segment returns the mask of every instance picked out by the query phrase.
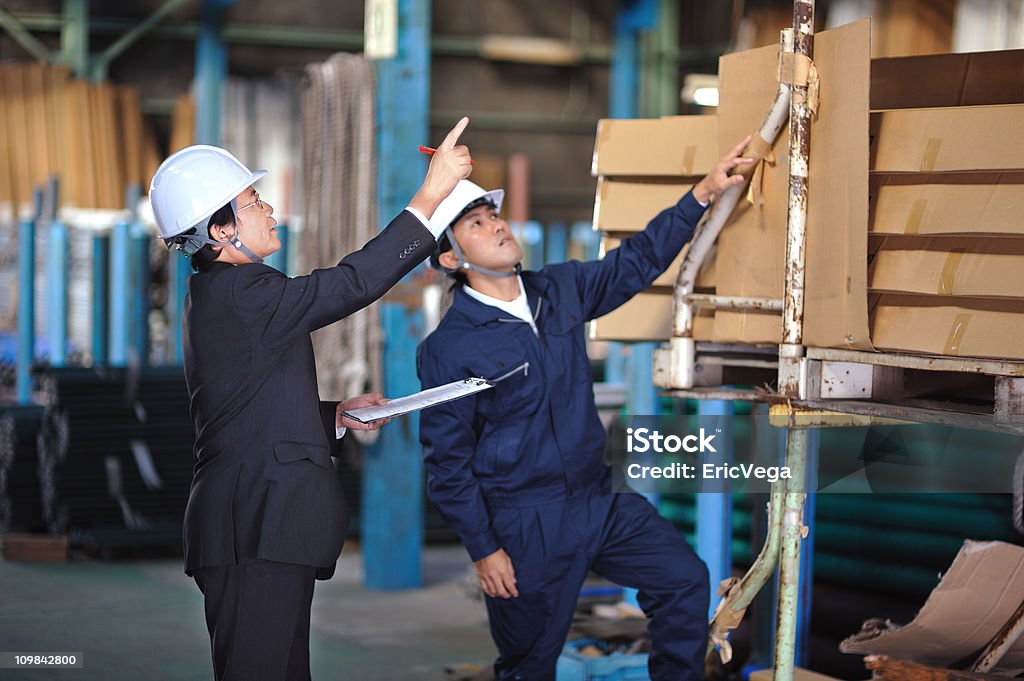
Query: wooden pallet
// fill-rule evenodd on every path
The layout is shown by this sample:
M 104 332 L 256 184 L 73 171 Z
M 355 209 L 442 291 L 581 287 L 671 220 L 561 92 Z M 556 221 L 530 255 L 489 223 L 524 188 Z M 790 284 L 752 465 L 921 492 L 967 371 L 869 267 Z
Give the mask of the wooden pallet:
M 9 533 L 3 536 L 3 558 L 8 561 L 64 562 L 68 560 L 69 541 L 67 535 L 53 536 L 49 535 Z

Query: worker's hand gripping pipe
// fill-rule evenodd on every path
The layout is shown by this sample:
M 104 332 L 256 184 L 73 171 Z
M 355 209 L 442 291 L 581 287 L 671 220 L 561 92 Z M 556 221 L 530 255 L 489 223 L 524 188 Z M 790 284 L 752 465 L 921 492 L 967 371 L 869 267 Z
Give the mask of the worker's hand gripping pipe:
M 698 225 L 678 274 L 673 294 L 673 335 L 667 350 L 663 348 L 656 351 L 655 367 L 656 385 L 667 388 L 684 389 L 693 387 L 695 344 L 693 337 L 695 283 L 700 269 L 715 243 L 720 233 L 748 186 L 747 181 L 726 191 L 716 200 L 702 222 Z M 780 80 L 777 96 L 743 156 L 755 159 L 754 163 L 736 169 L 749 181 L 757 165 L 769 154 L 773 143 L 787 121 L 790 109 L 791 85 Z M 773 309 L 776 305 L 780 311 L 782 301 L 701 296 L 701 304 L 721 305 L 735 309 Z M 794 29 L 788 28 L 781 31 L 781 51 L 792 54 L 794 47 Z

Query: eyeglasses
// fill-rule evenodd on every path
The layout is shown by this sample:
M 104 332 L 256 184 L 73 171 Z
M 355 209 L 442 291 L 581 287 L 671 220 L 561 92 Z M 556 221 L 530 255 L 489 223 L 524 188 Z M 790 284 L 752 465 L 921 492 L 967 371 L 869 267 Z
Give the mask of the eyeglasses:
M 237 208 L 235 212 L 237 213 L 242 211 L 253 206 L 257 206 L 258 208 L 262 209 L 264 205 L 258 193 L 254 192 L 255 197 L 254 201 L 244 206 Z

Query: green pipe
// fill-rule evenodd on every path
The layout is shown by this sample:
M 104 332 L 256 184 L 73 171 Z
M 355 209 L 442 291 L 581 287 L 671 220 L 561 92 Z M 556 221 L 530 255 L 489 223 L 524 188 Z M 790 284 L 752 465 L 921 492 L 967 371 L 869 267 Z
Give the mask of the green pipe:
M 875 559 L 844 556 L 827 552 L 815 552 L 815 579 L 824 582 L 848 586 L 912 598 L 926 597 L 938 582 L 938 571 L 921 567 L 892 564 L 881 564 Z
M 13 15 L 0 6 L 0 28 L 4 29 L 12 39 L 39 61 L 48 61 L 51 56 L 47 47 L 30 33 L 22 23 Z
M 106 80 L 108 67 L 111 61 L 124 52 L 127 48 L 152 29 L 170 14 L 175 9 L 187 0 L 166 0 L 163 5 L 138 24 L 123 34 L 101 54 L 96 57 L 92 66 L 92 76 L 95 81 Z
M 440 110 L 434 109 L 430 114 L 430 126 L 447 129 L 463 115 L 469 116 L 474 130 L 491 130 L 518 131 L 530 133 L 547 133 L 595 135 L 598 119 L 562 119 L 546 116 L 505 112 Z
M 84 77 L 88 73 L 90 24 L 88 0 L 64 0 L 64 14 L 60 25 L 61 43 L 60 58 L 63 63 L 71 67 L 76 77 Z
M 804 488 L 808 436 L 806 430 L 790 428 L 787 432 L 786 464 L 792 477 L 787 482 L 783 505 L 782 536 L 779 564 L 779 586 L 773 681 L 792 681 L 794 666 L 798 601 L 800 590 L 800 552 L 803 535 L 803 508 L 806 495 Z
M 817 517 L 821 520 L 831 520 L 865 524 L 878 528 L 899 528 L 912 529 L 922 533 L 939 533 L 970 537 L 979 533 L 1005 532 L 1012 528 L 1009 512 L 995 508 L 969 508 L 959 507 L 946 510 L 936 508 L 932 505 L 905 500 L 879 498 L 875 495 L 825 494 L 818 497 Z
M 226 43 L 350 51 L 361 51 L 364 46 L 363 32 L 359 30 L 336 30 L 311 27 L 271 26 L 240 24 L 229 24 L 224 31 L 223 38 Z M 481 38 L 457 36 L 436 36 L 431 36 L 431 48 L 434 56 L 480 57 Z M 666 50 L 666 56 L 679 65 L 701 65 L 714 62 L 729 48 L 724 42 L 709 45 Z M 18 12 L 12 15 L 28 30 L 43 31 L 62 31 L 67 22 L 62 16 L 49 13 Z M 153 28 L 150 34 L 156 37 L 193 41 L 197 37 L 199 24 L 195 22 L 171 22 Z M 612 46 L 604 43 L 583 43 L 578 46 L 584 64 L 607 65 L 611 62 Z M 96 18 L 90 23 L 93 34 L 120 35 L 132 30 L 135 26 L 129 19 Z

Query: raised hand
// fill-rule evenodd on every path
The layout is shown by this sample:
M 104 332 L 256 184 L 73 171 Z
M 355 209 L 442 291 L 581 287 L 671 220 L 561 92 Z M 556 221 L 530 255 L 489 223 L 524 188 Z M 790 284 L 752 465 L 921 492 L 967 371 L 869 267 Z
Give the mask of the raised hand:
M 432 156 L 424 182 L 409 204 L 429 218 L 437 207 L 451 192 L 460 180 L 468 178 L 472 170 L 471 156 L 467 146 L 457 144 L 459 138 L 470 122 L 468 117 L 463 117 L 451 130 Z
M 742 174 L 734 172 L 739 165 L 752 163 L 753 159 L 740 157 L 753 136 L 748 135 L 713 167 L 709 173 L 693 188 L 693 196 L 705 204 L 712 197 L 716 197 L 731 187 L 744 183 L 746 178 Z

